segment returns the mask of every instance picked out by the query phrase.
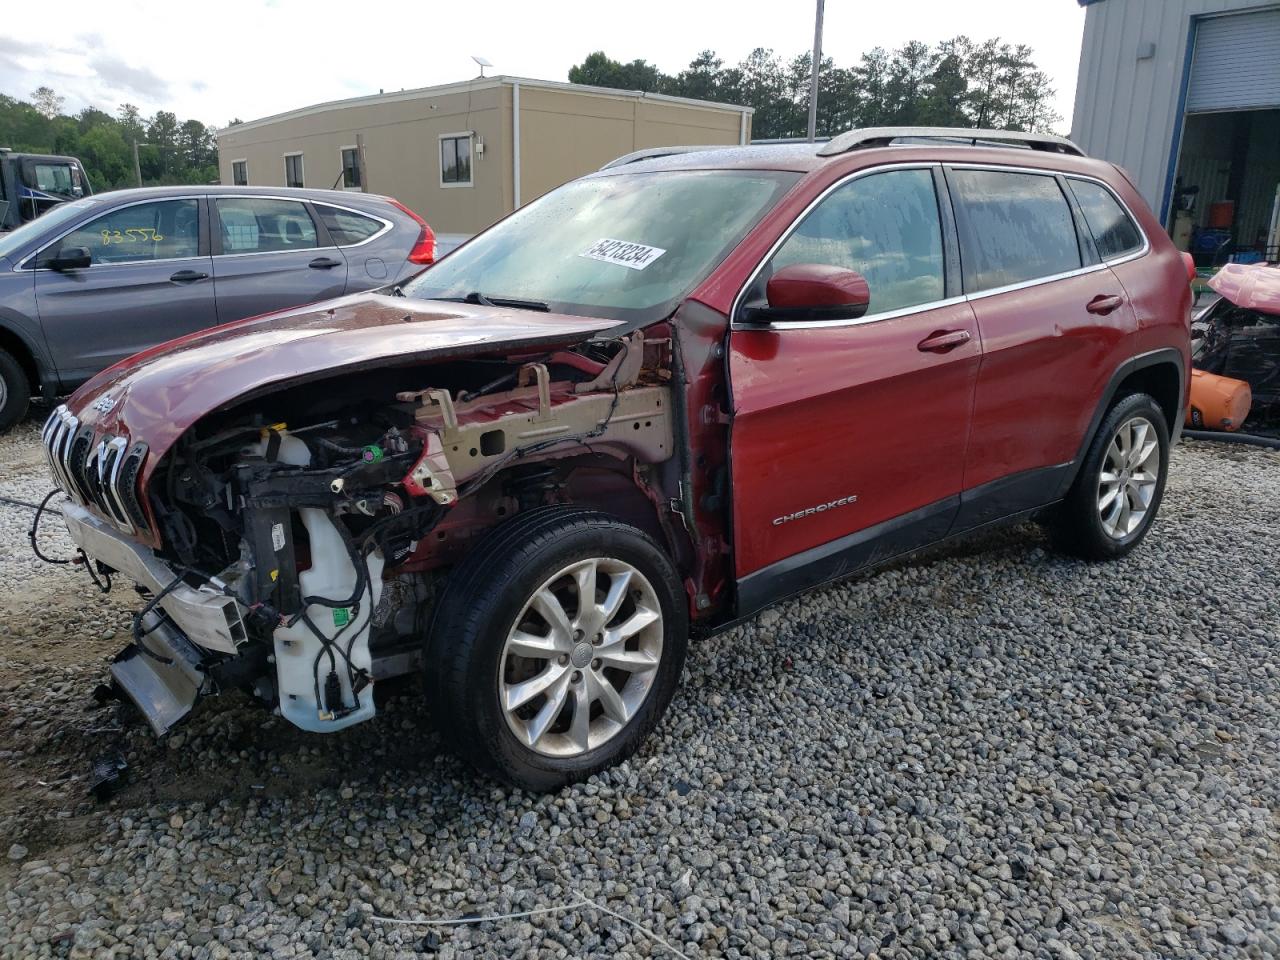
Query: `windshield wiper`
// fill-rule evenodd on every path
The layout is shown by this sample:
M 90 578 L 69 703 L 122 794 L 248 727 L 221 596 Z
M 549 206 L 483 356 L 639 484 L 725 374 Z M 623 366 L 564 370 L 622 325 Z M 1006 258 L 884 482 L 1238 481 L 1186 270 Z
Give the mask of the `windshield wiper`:
M 479 291 L 472 291 L 458 301 L 478 305 L 507 307 L 542 312 L 549 312 L 549 304 L 542 301 L 514 298 L 498 297 L 489 297 Z
M 499 297 L 490 297 L 478 291 L 473 291 L 462 297 L 439 296 L 435 297 L 425 297 L 420 299 L 448 302 L 463 303 L 477 305 L 506 307 L 541 312 L 549 312 L 550 308 L 548 302 L 526 299 Z

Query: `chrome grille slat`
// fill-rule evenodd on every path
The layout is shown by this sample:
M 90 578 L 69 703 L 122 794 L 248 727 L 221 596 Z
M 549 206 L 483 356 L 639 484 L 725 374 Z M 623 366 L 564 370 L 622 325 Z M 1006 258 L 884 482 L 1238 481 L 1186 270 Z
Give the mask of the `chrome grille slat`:
M 145 524 L 145 516 L 135 489 L 122 489 L 122 482 L 136 484 L 147 453 L 146 444 L 139 444 L 131 450 L 126 436 L 97 436 L 62 404 L 51 415 L 42 429 L 41 438 L 45 456 L 55 483 L 79 505 L 96 507 L 106 519 L 126 533 L 133 533 Z
M 133 532 L 133 525 L 118 490 L 120 472 L 128 445 L 127 439 L 123 437 L 116 437 L 107 443 L 108 455 L 102 464 L 106 473 L 103 491 L 107 507 L 118 524 L 129 532 Z

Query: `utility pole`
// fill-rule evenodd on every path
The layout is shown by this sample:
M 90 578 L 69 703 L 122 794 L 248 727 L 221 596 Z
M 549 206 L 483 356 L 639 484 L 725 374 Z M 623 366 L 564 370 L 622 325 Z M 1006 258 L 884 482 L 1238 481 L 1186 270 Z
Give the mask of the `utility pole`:
M 815 34 L 812 61 L 811 84 L 808 120 L 808 141 L 813 143 L 816 139 L 818 94 L 818 88 L 822 50 L 822 42 L 824 7 L 824 0 L 816 0 Z
M 133 161 L 136 183 L 139 188 L 143 185 L 140 169 L 139 150 L 139 144 L 135 137 L 132 147 Z

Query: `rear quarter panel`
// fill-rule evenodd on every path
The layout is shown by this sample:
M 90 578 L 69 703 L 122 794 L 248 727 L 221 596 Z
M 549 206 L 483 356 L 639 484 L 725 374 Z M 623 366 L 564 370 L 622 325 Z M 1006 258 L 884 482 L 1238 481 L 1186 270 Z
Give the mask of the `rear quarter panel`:
M 1158 220 L 1124 173 L 1115 167 L 1107 179 L 1137 218 L 1150 243 L 1150 250 L 1146 256 L 1112 267 L 1124 288 L 1138 320 L 1134 354 L 1140 355 L 1164 348 L 1174 348 L 1182 355 L 1184 396 L 1190 370 L 1190 323 L 1193 295 L 1187 276 L 1185 262 Z

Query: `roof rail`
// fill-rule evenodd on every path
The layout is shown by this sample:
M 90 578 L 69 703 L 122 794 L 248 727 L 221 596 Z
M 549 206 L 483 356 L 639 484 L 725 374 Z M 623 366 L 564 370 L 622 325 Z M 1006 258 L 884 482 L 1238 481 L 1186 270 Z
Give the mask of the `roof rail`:
M 686 145 L 680 146 L 652 147 L 639 150 L 621 156 L 604 165 L 600 169 L 605 170 L 646 160 L 717 149 L 729 145 Z
M 1084 151 L 1070 140 L 1056 135 L 982 129 L 935 127 L 879 127 L 873 128 L 853 129 L 835 137 L 817 151 L 818 156 L 831 157 L 854 150 L 893 145 L 895 141 L 922 142 L 946 141 L 956 145 L 1010 147 L 1085 157 Z

